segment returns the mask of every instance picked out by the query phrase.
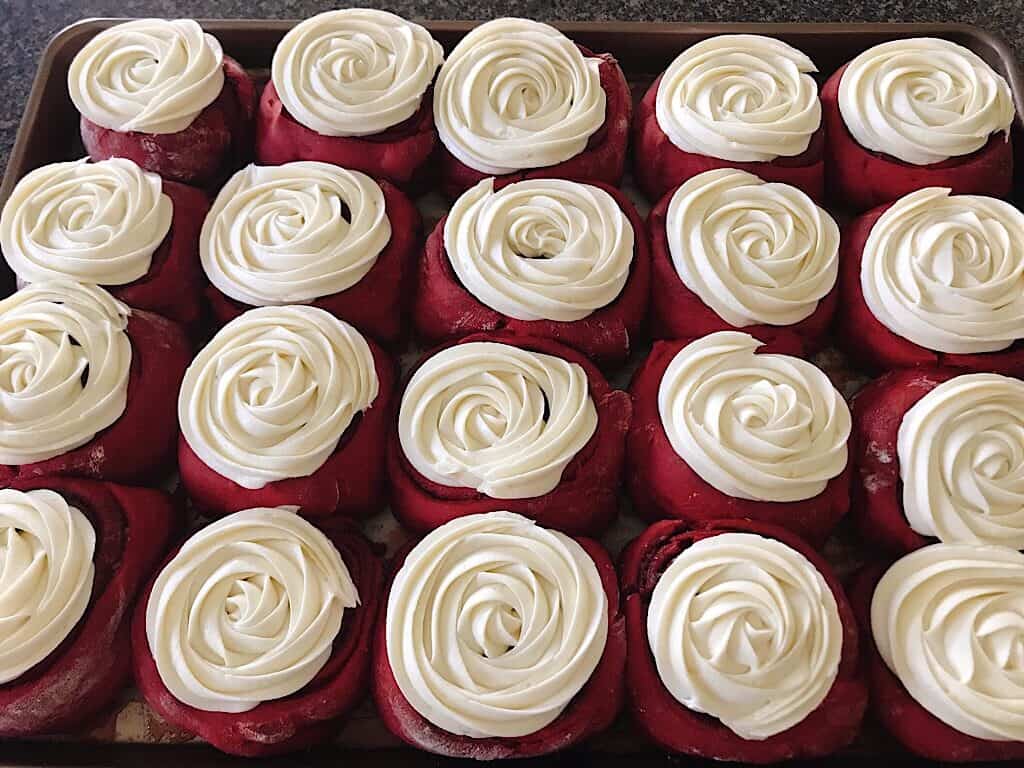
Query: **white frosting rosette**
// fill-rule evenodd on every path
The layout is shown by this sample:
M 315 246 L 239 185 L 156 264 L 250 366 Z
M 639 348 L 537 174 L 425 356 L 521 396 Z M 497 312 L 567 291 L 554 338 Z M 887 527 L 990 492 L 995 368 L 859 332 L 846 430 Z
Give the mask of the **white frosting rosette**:
M 307 302 L 351 288 L 370 271 L 392 236 L 382 188 L 368 175 L 321 162 L 301 161 L 275 166 L 250 166 L 236 173 L 221 190 L 203 224 L 200 240 L 200 257 L 206 275 L 217 289 L 236 301 L 258 306 Z
M 1024 381 L 999 375 L 982 373 L 961 375 L 938 385 L 907 411 L 899 427 L 897 446 L 902 484 L 903 509 L 911 528 L 923 536 L 935 537 L 946 543 L 990 543 L 1024 550 Z
M 102 127 L 118 131 L 157 134 L 177 133 L 187 128 L 203 110 L 220 96 L 224 83 L 223 53 L 219 42 L 192 20 L 141 19 L 120 24 L 103 31 L 90 40 L 74 58 L 69 68 L 68 85 L 70 96 L 79 112 L 90 121 Z
M 362 8 L 349 8 L 321 13 L 298 24 L 287 33 L 276 48 L 272 63 L 272 81 L 284 107 L 298 122 L 322 135 L 338 137 L 376 135 L 408 119 L 419 109 L 423 97 L 443 59 L 443 49 L 424 27 L 387 12 Z
M 444 244 L 448 260 L 463 286 L 485 305 L 509 317 L 525 321 L 546 320 L 569 322 L 579 320 L 614 301 L 628 280 L 633 257 L 634 237 L 632 226 L 613 196 L 599 187 L 558 179 L 537 179 L 513 183 L 495 191 L 493 178 L 486 178 L 460 196 L 451 209 L 444 226 Z
M 434 115 L 439 137 L 449 152 L 462 163 L 485 174 L 500 175 L 522 169 L 552 166 L 580 154 L 605 121 L 606 96 L 599 80 L 600 58 L 585 58 L 575 43 L 552 26 L 522 18 L 503 18 L 483 23 L 471 30 L 450 53 L 437 78 L 434 93 Z
M 779 541 L 748 533 L 724 533 L 693 543 L 670 563 L 653 589 L 647 617 L 648 642 L 661 679 L 672 696 L 689 709 L 716 717 L 741 738 L 760 741 L 793 727 L 818 708 L 827 695 L 837 675 L 842 651 L 843 630 L 835 598 L 822 575 L 804 555 Z
M 760 324 L 779 326 L 791 325 L 809 317 L 835 285 L 838 273 L 839 228 L 833 218 L 799 189 L 782 183 L 767 183 L 752 174 L 732 169 L 719 169 L 698 174 L 681 185 L 672 196 L 665 216 L 665 232 L 671 260 L 683 284 L 727 323 L 736 327 Z
M 957 731 L 979 739 L 1002 742 L 1024 742 L 1024 585 L 1024 555 L 1008 547 L 939 543 L 916 550 L 893 564 L 876 586 L 871 606 L 871 629 L 879 654 L 913 699 L 936 718 Z
M 97 534 L 88 518 L 78 509 L 69 505 L 61 495 L 49 490 L 23 491 L 3 488 L 0 492 L 0 685 L 13 681 L 51 654 L 67 638 L 86 612 L 91 596 L 95 570 L 93 560 Z
M 414 469 L 430 481 L 449 487 L 469 487 L 495 499 L 533 498 L 551 492 L 560 481 L 563 470 L 597 430 L 598 418 L 595 405 L 589 394 L 587 376 L 582 367 L 557 357 L 494 342 L 472 342 L 448 347 L 430 358 L 414 372 L 403 396 L 397 425 L 402 451 Z
M 21 465 L 43 461 L 84 445 L 121 416 L 126 404 L 132 348 L 126 331 L 130 309 L 101 288 L 63 279 L 32 284 L 0 302 L 0 425 L 0 464 Z
M 302 690 L 328 662 L 346 610 L 360 605 L 358 591 L 338 550 L 322 532 L 286 507 L 245 509 L 211 524 L 190 537 L 156 577 L 146 607 L 146 633 L 149 649 L 163 684 L 178 701 L 202 711 L 237 713 L 248 711 L 265 701 L 279 699 Z
M 1014 117 L 1013 98 L 1007 82 L 975 53 L 951 41 L 933 38 L 915 38 L 886 42 L 868 49 L 850 62 L 840 79 L 838 102 L 843 121 L 853 138 L 863 147 L 915 165 L 927 165 L 970 154 L 982 148 L 994 132 L 1008 132 Z
M 603 655 L 608 629 L 608 603 L 597 567 L 583 548 L 568 536 L 536 525 L 532 520 L 506 511 L 457 518 L 428 534 L 409 553 L 395 577 L 388 600 L 386 619 L 387 658 L 401 693 L 422 717 L 448 733 L 475 738 L 526 736 L 554 721 L 589 679 Z
M 738 162 L 764 162 L 799 155 L 806 151 L 821 122 L 821 108 L 817 86 L 811 74 L 818 71 L 812 61 L 800 51 L 779 40 L 757 35 L 719 35 L 700 42 L 684 50 L 665 71 L 658 87 L 655 109 L 658 125 L 674 145 L 683 151 Z
M 65 277 L 99 285 L 123 285 L 143 277 L 150 269 L 153 255 L 170 231 L 173 214 L 173 202 L 163 191 L 161 176 L 144 171 L 132 161 L 120 157 L 93 163 L 83 160 L 45 165 L 29 173 L 17 183 L 0 216 L 0 248 L 8 264 L 19 280 L 29 283 Z
M 727 496 L 756 501 L 791 502 L 815 497 L 846 468 L 851 417 L 846 403 L 822 370 L 805 360 L 781 354 L 754 354 L 761 343 L 746 333 L 718 331 L 681 348 L 665 370 L 657 397 L 662 425 L 674 451 L 705 481 Z
M 894 333 L 922 347 L 939 352 L 961 354 L 992 352 L 1005 349 L 1024 336 L 1024 213 L 1002 200 L 976 195 L 951 195 L 948 188 L 925 188 L 902 197 L 883 213 L 872 227 L 863 248 L 860 279 L 864 300 L 874 316 Z
M 247 311 L 223 327 L 195 358 L 185 375 L 177 404 L 182 433 L 192 451 L 210 468 L 244 488 L 257 489 L 281 479 L 309 476 L 324 464 L 355 417 L 372 406 L 377 396 L 379 384 L 372 352 L 365 338 L 350 325 L 315 307 L 263 307 Z

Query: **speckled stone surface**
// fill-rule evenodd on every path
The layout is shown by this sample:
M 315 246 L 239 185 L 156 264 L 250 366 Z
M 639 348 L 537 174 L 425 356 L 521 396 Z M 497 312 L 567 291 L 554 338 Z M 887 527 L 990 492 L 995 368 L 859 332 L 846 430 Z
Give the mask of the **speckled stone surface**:
M 513 14 L 544 20 L 733 21 L 785 22 L 790 21 L 900 21 L 915 22 L 934 21 L 971 23 L 1005 36 L 1020 54 L 1024 49 L 1024 4 L 1019 0 L 997 0 L 980 4 L 969 0 L 638 0 L 436 0 L 425 2 L 407 0 L 379 6 L 414 19 L 481 19 Z M 300 18 L 344 4 L 314 0 L 285 1 L 279 0 L 105 0 L 80 2 L 73 0 L 0 0 L 0 105 L 0 166 L 5 167 L 40 54 L 51 36 L 65 26 L 81 18 L 103 16 L 151 16 L 209 18 Z

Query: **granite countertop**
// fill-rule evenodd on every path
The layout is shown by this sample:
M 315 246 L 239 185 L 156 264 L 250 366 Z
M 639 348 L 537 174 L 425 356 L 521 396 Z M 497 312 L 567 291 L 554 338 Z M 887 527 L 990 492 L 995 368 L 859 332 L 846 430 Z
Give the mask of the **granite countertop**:
M 486 0 L 477 3 L 469 0 L 396 0 L 380 6 L 413 19 L 468 19 L 515 15 L 544 20 L 610 20 L 718 22 L 855 21 L 961 22 L 974 24 L 1007 37 L 1019 54 L 1024 50 L 1024 7 L 1019 0 L 994 0 L 989 3 L 976 3 L 971 0 L 710 0 Z M 320 0 L 97 0 L 72 2 L 65 0 L 0 0 L 0 40 L 5 41 L 0 53 L 0 102 L 8 106 L 0 118 L 0 166 L 4 169 L 41 51 L 50 37 L 65 26 L 81 18 L 103 16 L 151 16 L 204 18 L 237 17 L 301 18 L 345 4 Z M 378 5 L 372 2 L 359 2 L 355 5 Z

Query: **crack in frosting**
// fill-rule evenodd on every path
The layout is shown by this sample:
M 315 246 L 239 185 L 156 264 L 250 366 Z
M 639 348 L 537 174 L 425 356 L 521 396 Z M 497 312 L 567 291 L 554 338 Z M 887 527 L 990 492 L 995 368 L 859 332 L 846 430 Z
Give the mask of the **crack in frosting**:
M 493 178 L 486 178 L 460 196 L 449 213 L 444 228 L 445 249 L 450 264 L 464 287 L 485 305 L 509 317 L 525 321 L 546 320 L 569 322 L 580 320 L 615 300 L 629 278 L 635 239 L 631 224 L 612 195 L 595 186 L 558 179 L 537 179 L 510 184 L 495 192 Z
M 0 493 L 0 685 L 13 681 L 45 659 L 63 643 L 86 613 L 91 596 L 95 571 L 93 560 L 97 534 L 88 518 L 78 509 L 69 505 L 61 495 L 49 490 L 22 491 L 4 488 Z
M 903 490 L 903 508 L 912 529 L 921 535 L 935 537 L 946 543 L 990 543 L 1024 550 L 1024 381 L 994 374 L 965 374 L 939 384 L 906 412 L 899 428 L 897 446 Z
M 655 109 L 658 125 L 674 145 L 683 151 L 738 162 L 767 162 L 777 158 L 797 156 L 806 151 L 821 122 L 821 107 L 816 83 L 810 73 L 818 71 L 810 58 L 800 51 L 779 40 L 757 35 L 718 35 L 685 49 L 665 71 L 658 88 Z
M 469 32 L 449 55 L 438 75 L 434 93 L 434 114 L 439 137 L 449 152 L 462 163 L 484 174 L 499 175 L 522 169 L 553 166 L 580 154 L 605 121 L 606 97 L 600 82 L 600 58 L 585 57 L 573 41 L 549 25 L 521 18 L 503 18 L 481 24 Z
M 933 38 L 915 38 L 888 42 L 870 48 L 852 60 L 840 79 L 838 105 L 845 125 L 858 144 L 870 150 L 886 154 L 913 165 L 929 165 L 973 153 L 985 146 L 992 134 L 1004 131 L 1009 141 L 1009 129 L 1014 117 L 1013 99 L 1007 82 L 973 52 L 950 41 Z
M 805 556 L 779 541 L 748 533 L 724 533 L 695 542 L 673 560 L 655 585 L 647 615 L 648 641 L 662 682 L 675 699 L 691 710 L 714 716 L 742 739 L 763 740 L 795 726 L 816 710 L 829 692 L 838 673 L 842 649 L 843 630 L 835 598 L 821 574 Z
M 662 425 L 675 452 L 705 481 L 728 496 L 757 501 L 788 502 L 812 498 L 822 492 L 830 481 L 846 468 L 851 419 L 847 404 L 822 370 L 807 361 L 781 354 L 754 354 L 761 342 L 742 332 L 715 332 L 680 349 L 665 371 L 659 388 L 658 402 Z
M 208 278 L 218 290 L 237 301 L 256 306 L 306 302 L 348 289 L 357 283 L 371 270 L 392 236 L 382 188 L 369 176 L 322 162 L 303 161 L 274 166 L 250 166 L 236 173 L 221 190 L 205 220 L 200 239 L 200 258 Z
M 101 285 L 123 285 L 143 277 L 150 269 L 153 255 L 163 242 L 171 228 L 173 209 L 171 198 L 164 194 L 160 175 L 146 172 L 129 159 L 115 158 L 89 164 L 86 158 L 79 161 L 49 164 L 30 172 L 17 183 L 0 216 L 0 247 L 8 264 L 19 280 L 29 283 L 64 277 Z
M 321 13 L 298 24 L 284 36 L 274 53 L 272 64 L 272 81 L 284 107 L 299 123 L 325 136 L 363 136 L 381 133 L 415 115 L 444 57 L 443 49 L 426 29 L 391 13 L 372 9 L 350 8 Z
M 126 331 L 130 309 L 99 287 L 62 279 L 31 284 L 0 302 L 0 446 L 0 464 L 21 465 L 44 461 L 84 445 L 119 418 L 126 406 L 132 348 Z
M 672 261 L 683 284 L 726 322 L 736 327 L 760 324 L 782 326 L 800 322 L 814 313 L 819 303 L 834 287 L 838 273 L 839 228 L 833 218 L 797 188 L 782 183 L 766 183 L 754 175 L 734 169 L 720 169 L 697 174 L 679 187 L 670 200 L 665 221 L 667 243 Z
M 535 498 L 556 489 L 565 468 L 596 432 L 598 421 L 596 408 L 589 394 L 587 376 L 582 367 L 557 357 L 494 342 L 472 342 L 449 347 L 431 357 L 415 371 L 403 396 L 398 421 L 398 433 L 403 453 L 415 470 L 432 482 L 451 487 L 469 487 L 494 499 Z
M 192 20 L 142 19 L 119 24 L 101 32 L 88 42 L 72 61 L 68 75 L 69 94 L 79 112 L 90 121 L 102 127 L 122 132 L 139 132 L 153 134 L 170 134 L 185 130 L 205 108 L 217 99 L 224 87 L 223 53 L 219 42 Z
M 178 412 L 182 433 L 192 451 L 210 468 L 244 488 L 257 489 L 281 479 L 310 476 L 324 464 L 357 414 L 373 406 L 379 386 L 373 355 L 367 341 L 354 327 L 315 307 L 261 307 L 248 311 L 223 327 L 196 357 L 184 376 L 178 403 Z
M 288 507 L 247 509 L 208 525 L 189 538 L 155 578 L 146 609 L 146 632 L 149 649 L 163 683 L 178 701 L 202 711 L 237 713 L 249 711 L 263 702 L 280 699 L 302 690 L 328 662 L 346 610 L 356 608 L 361 601 L 344 560 L 328 537 Z
M 1024 214 L 1009 203 L 993 198 L 973 195 L 951 195 L 948 188 L 925 188 L 904 196 L 884 212 L 873 225 L 863 248 L 860 279 L 864 300 L 874 316 L 892 332 L 926 349 L 956 354 L 1002 351 L 1024 336 Z
M 939 543 L 916 550 L 891 565 L 876 587 L 871 606 L 872 631 L 879 654 L 913 699 L 936 718 L 957 731 L 979 739 L 1003 742 L 1024 742 L 1024 554 L 1007 547 Z
M 513 738 L 535 733 L 556 719 L 587 682 L 603 655 L 608 629 L 608 603 L 597 567 L 583 548 L 571 538 L 516 514 L 503 511 L 457 518 L 427 535 L 411 550 L 396 575 L 388 599 L 386 619 L 387 658 L 402 694 L 421 716 L 449 733 L 474 738 Z

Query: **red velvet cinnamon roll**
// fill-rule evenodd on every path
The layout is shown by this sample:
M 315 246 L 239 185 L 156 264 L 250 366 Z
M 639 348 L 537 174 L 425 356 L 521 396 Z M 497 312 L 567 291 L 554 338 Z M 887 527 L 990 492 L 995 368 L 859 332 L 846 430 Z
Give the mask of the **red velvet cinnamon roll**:
M 968 371 L 992 371 L 1013 375 L 1024 374 L 1024 262 L 1024 214 L 1009 203 L 989 197 L 950 194 L 949 189 L 929 188 L 910 193 L 896 202 L 861 215 L 848 226 L 842 242 L 839 313 L 839 336 L 849 354 L 864 366 L 878 370 L 925 365 L 941 365 Z
M 473 335 L 427 356 L 413 372 L 401 400 L 397 429 L 390 442 L 387 457 L 392 512 L 408 529 L 425 532 L 460 516 L 506 509 L 529 516 L 541 524 L 573 534 L 599 535 L 616 517 L 626 435 L 632 411 L 627 394 L 611 387 L 593 364 L 577 353 L 553 341 L 497 333 Z
M 502 18 L 480 24 L 468 33 L 449 54 L 438 75 L 433 95 L 433 110 L 440 142 L 441 189 L 452 199 L 489 176 L 517 182 L 526 176 L 594 180 L 617 186 L 623 174 L 632 108 L 631 95 L 623 72 L 611 54 L 593 54 L 547 24 L 521 18 Z
M 199 263 L 199 232 L 210 204 L 204 192 L 145 171 L 129 159 L 115 158 L 94 163 L 83 161 L 50 164 L 32 171 L 17 183 L 0 216 L 0 251 L 21 284 L 63 278 L 105 286 L 114 296 L 137 309 L 155 312 L 176 321 L 191 330 L 198 330 L 202 313 L 201 296 L 205 282 Z
M 247 756 L 265 756 L 293 751 L 327 740 L 338 731 L 340 721 L 364 696 L 368 682 L 371 631 L 381 587 L 381 569 L 367 542 L 355 528 L 342 522 L 322 531 L 286 508 L 257 508 L 241 511 L 207 526 L 189 538 L 163 566 L 138 603 L 132 625 L 132 658 L 136 681 L 149 706 L 170 723 L 196 734 L 224 752 Z
M 255 84 L 237 61 L 224 55 L 219 42 L 192 20 L 141 19 L 114 26 L 95 35 L 73 59 L 67 76 L 70 96 L 81 115 L 81 136 L 86 149 L 94 161 L 122 156 L 169 180 L 199 185 L 211 184 L 251 156 L 252 124 L 256 103 Z
M 183 330 L 175 323 L 157 315 L 128 308 L 100 287 L 62 279 L 32 284 L 0 302 L 0 470 L 0 485 L 10 484 L 14 479 L 50 475 L 71 475 L 136 484 L 161 482 L 172 469 L 178 428 L 173 406 L 192 350 Z
M 857 575 L 850 592 L 863 637 L 868 638 L 868 667 L 873 712 L 897 742 L 927 760 L 962 763 L 1024 760 L 1024 722 L 1021 711 L 1020 652 L 1024 623 L 1024 555 L 1006 546 L 937 543 L 918 549 L 886 568 L 869 566 Z
M 956 194 L 980 194 L 1004 197 L 1011 192 L 1013 153 L 1008 134 L 1015 112 L 1008 83 L 975 53 L 946 39 L 915 38 L 890 41 L 870 48 L 833 74 L 823 87 L 821 97 L 828 132 L 827 153 L 831 191 L 836 199 L 858 210 L 865 210 L 927 187 L 948 187 Z
M 988 543 L 1024 550 L 1024 459 L 1024 381 L 995 374 L 961 374 L 954 369 L 920 368 L 890 372 L 858 393 L 853 406 L 859 484 L 854 485 L 858 494 L 857 515 L 866 538 L 896 552 L 918 549 L 936 539 L 948 543 Z
M 414 182 L 423 182 L 436 141 L 430 91 L 434 76 L 443 59 L 443 50 L 424 27 L 382 10 L 349 8 L 321 13 L 302 22 L 287 33 L 275 49 L 270 80 L 261 97 L 257 125 L 256 157 L 263 164 L 280 164 L 298 160 L 320 161 L 359 171 L 407 188 Z
M 50 477 L 15 480 L 11 487 L 0 490 L 0 661 L 0 737 L 15 738 L 69 730 L 89 720 L 114 701 L 130 677 L 129 648 L 131 609 L 136 596 L 163 556 L 179 519 L 167 495 L 157 491 L 73 478 Z
M 635 413 L 629 433 L 627 483 L 636 509 L 649 518 L 673 517 L 693 524 L 708 520 L 749 519 L 776 524 L 819 546 L 849 509 L 850 470 L 847 466 L 847 441 L 852 427 L 848 406 L 821 369 L 799 358 L 758 350 L 762 343 L 748 334 L 720 331 L 691 343 L 659 341 L 633 379 L 631 390 Z
M 606 728 L 614 719 L 621 704 L 626 645 L 614 569 L 608 554 L 592 539 L 573 539 L 514 513 L 499 511 L 456 519 L 433 531 L 398 559 L 384 614 L 374 637 L 373 691 L 378 710 L 388 729 L 410 745 L 441 755 L 482 760 L 533 757 L 567 748 Z
M 324 309 L 383 343 L 394 343 L 403 335 L 403 307 L 412 275 L 421 229 L 420 215 L 408 198 L 389 182 L 378 182 L 365 174 L 321 162 L 306 161 L 274 166 L 249 166 L 234 175 L 218 195 L 203 226 L 200 247 L 202 265 L 211 284 L 208 294 L 215 318 L 223 325 L 252 306 L 308 303 Z
M 599 364 L 619 364 L 628 357 L 645 318 L 650 278 L 649 252 L 642 222 L 626 195 L 609 185 L 553 179 L 531 179 L 499 186 L 489 177 L 461 195 L 429 237 L 420 265 L 413 313 L 417 335 L 434 344 L 476 332 L 503 330 L 516 335 L 551 338 L 574 347 Z
M 823 198 L 825 141 L 817 86 L 811 74 L 818 70 L 804 53 L 779 40 L 757 35 L 719 35 L 686 48 L 651 86 L 639 104 L 634 129 L 634 177 L 651 202 L 699 173 L 731 167 L 751 173 L 766 181 L 784 183 L 797 187 L 818 202 Z
M 648 225 L 652 248 L 652 324 L 655 337 L 694 339 L 719 330 L 743 330 L 768 343 L 781 335 L 801 349 L 801 355 L 812 354 L 823 345 L 836 307 L 840 229 L 830 215 L 794 186 L 764 181 L 743 171 L 727 168 L 697 174 L 661 199 L 651 212 Z
M 621 565 L 629 646 L 627 680 L 634 720 L 656 743 L 674 752 L 718 760 L 760 764 L 826 756 L 848 745 L 856 736 L 868 701 L 866 686 L 858 677 L 858 633 L 854 615 L 839 582 L 826 562 L 799 538 L 781 528 L 755 521 L 703 521 L 691 530 L 681 521 L 656 522 L 625 549 Z
M 391 418 L 394 364 L 384 352 L 350 325 L 317 307 L 288 306 L 251 309 L 223 327 L 199 353 L 185 374 L 177 409 L 181 430 L 178 454 L 181 482 L 195 504 L 207 514 L 221 515 L 260 505 L 295 505 L 302 516 L 321 518 L 335 515 L 358 516 L 377 511 L 382 502 L 385 446 Z

